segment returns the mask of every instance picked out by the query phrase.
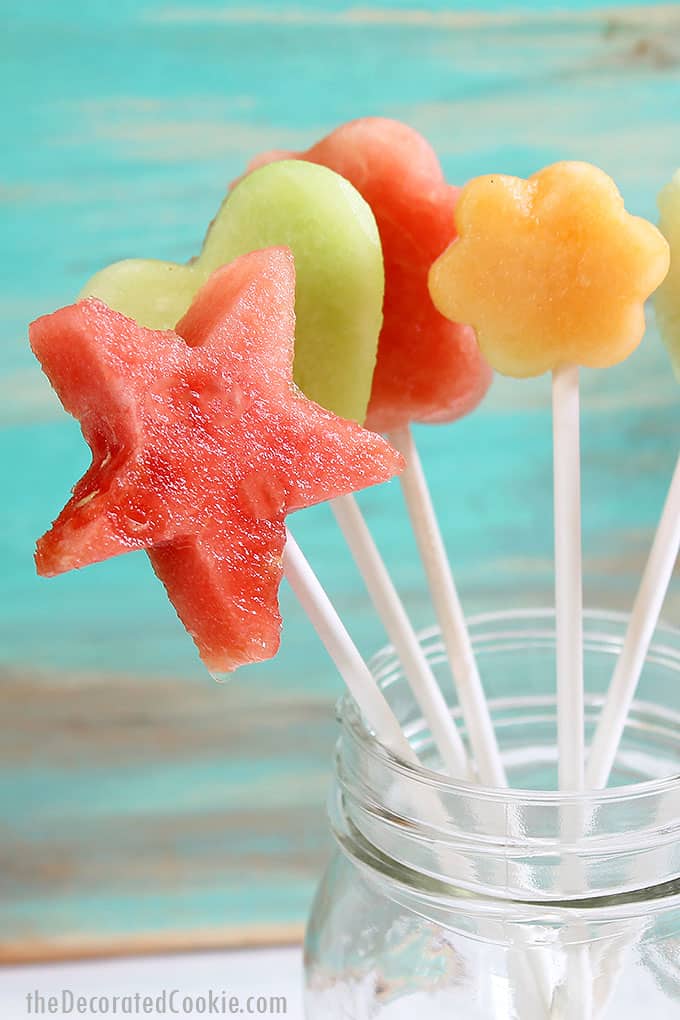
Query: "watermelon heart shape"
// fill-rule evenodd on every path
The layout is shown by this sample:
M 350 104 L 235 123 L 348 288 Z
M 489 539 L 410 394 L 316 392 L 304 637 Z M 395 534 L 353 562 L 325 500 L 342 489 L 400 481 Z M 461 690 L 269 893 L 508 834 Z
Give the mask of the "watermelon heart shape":
M 368 405 L 382 319 L 384 276 L 381 242 L 371 207 L 350 183 L 330 169 L 294 159 L 265 166 L 244 178 L 225 199 L 206 236 L 201 253 L 186 265 L 149 259 L 129 259 L 108 266 L 89 280 L 79 297 L 96 297 L 144 326 L 154 329 L 172 329 L 186 312 L 199 289 L 217 268 L 251 251 L 284 245 L 293 251 L 296 273 L 294 380 L 307 397 L 341 417 L 363 423 Z

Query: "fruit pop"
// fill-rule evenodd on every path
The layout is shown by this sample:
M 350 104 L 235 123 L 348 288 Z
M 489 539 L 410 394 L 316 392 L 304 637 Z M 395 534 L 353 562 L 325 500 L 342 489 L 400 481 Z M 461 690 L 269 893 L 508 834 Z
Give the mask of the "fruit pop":
M 662 281 L 668 269 L 668 245 L 654 225 L 627 213 L 615 184 L 604 172 L 586 163 L 562 162 L 541 170 L 527 180 L 501 175 L 483 176 L 466 184 L 454 213 L 458 237 L 430 269 L 430 288 L 433 300 L 443 314 L 474 327 L 482 352 L 497 371 L 520 378 L 553 372 L 554 478 L 559 772 L 561 789 L 582 789 L 584 782 L 584 737 L 578 366 L 607 367 L 625 359 L 639 343 L 644 331 L 643 301 Z
M 286 244 L 294 253 L 297 273 L 294 378 L 305 394 L 337 414 L 363 422 L 369 397 L 381 322 L 384 279 L 378 230 L 369 206 L 344 178 L 324 167 L 300 161 L 286 161 L 257 169 L 233 189 L 213 221 L 198 259 L 186 266 L 149 260 L 126 260 L 102 270 L 84 287 L 84 293 L 97 295 L 146 325 L 167 325 L 181 312 L 207 268 L 239 251 L 267 243 Z M 446 768 L 456 776 L 467 772 L 466 752 L 443 696 L 361 512 L 350 494 L 332 501 L 331 506 L 361 572 L 377 610 L 398 653 L 416 697 L 428 721 Z
M 586 778 L 588 785 L 597 788 L 606 787 L 647 654 L 666 596 L 680 548 L 680 456 L 676 464 L 666 500 L 634 603 L 624 642 L 595 732 L 587 761 Z M 655 308 L 660 331 L 669 353 L 676 375 L 680 381 L 680 170 L 659 195 L 660 228 L 669 243 L 671 256 L 669 273 L 655 294 Z
M 325 166 L 348 180 L 370 205 L 378 225 L 385 263 L 385 290 L 383 320 L 366 424 L 377 431 L 388 432 L 414 422 L 435 423 L 451 422 L 471 411 L 483 397 L 491 381 L 490 367 L 480 355 L 472 329 L 450 321 L 435 308 L 428 291 L 428 268 L 454 238 L 453 214 L 459 190 L 446 182 L 437 155 L 423 136 L 408 125 L 388 118 L 368 117 L 345 123 L 308 149 L 297 153 L 276 151 L 259 155 L 250 163 L 250 170 L 280 159 L 293 157 Z
M 458 238 L 434 264 L 430 273 L 430 292 L 441 313 L 474 326 L 481 350 L 497 371 L 521 378 L 552 371 L 553 417 L 556 645 L 557 663 L 558 782 L 561 790 L 582 790 L 585 784 L 585 768 L 579 412 L 578 366 L 604 367 L 621 361 L 637 346 L 644 332 L 643 301 L 663 279 L 668 267 L 667 243 L 652 225 L 627 213 L 613 181 L 599 169 L 584 163 L 563 162 L 539 171 L 527 180 L 493 174 L 470 181 L 462 191 L 455 215 Z M 560 993 L 567 997 L 557 1008 L 581 1020 L 594 1016 L 592 964 L 587 948 L 574 944 L 567 956 L 567 979 Z
M 277 596 L 282 575 L 287 513 L 363 486 L 385 481 L 400 469 L 400 457 L 381 437 L 348 420 L 341 419 L 306 398 L 292 382 L 295 276 L 291 252 L 272 248 L 244 256 L 211 275 L 174 331 L 149 330 L 96 299 L 86 299 L 35 321 L 29 330 L 32 347 L 67 411 L 77 417 L 92 453 L 92 464 L 50 530 L 38 542 L 36 560 L 39 573 L 50 576 L 137 549 L 147 549 L 153 567 L 208 668 L 215 674 L 273 656 L 278 649 L 280 624 Z

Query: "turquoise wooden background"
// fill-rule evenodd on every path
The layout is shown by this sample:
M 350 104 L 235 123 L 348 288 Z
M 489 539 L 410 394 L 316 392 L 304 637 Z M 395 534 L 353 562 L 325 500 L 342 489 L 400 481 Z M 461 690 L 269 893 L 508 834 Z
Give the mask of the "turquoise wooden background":
M 88 460 L 77 426 L 63 416 L 25 343 L 27 321 L 70 300 L 96 267 L 131 254 L 184 260 L 194 253 L 227 185 L 253 153 L 272 147 L 303 147 L 343 120 L 366 113 L 403 117 L 433 141 L 452 181 L 493 169 L 524 174 L 560 157 L 590 159 L 615 175 L 632 210 L 654 217 L 656 192 L 680 162 L 680 7 L 639 3 L 599 11 L 582 2 L 534 2 L 519 9 L 500 3 L 366 3 L 191 3 L 180 0 L 37 0 L 21 6 L 5 0 L 2 5 L 3 151 L 0 163 L 1 267 L 0 285 L 2 465 L 0 609 L 0 956 L 4 959 L 106 949 L 296 937 L 328 845 L 323 810 L 334 733 L 333 702 L 341 686 L 308 626 L 286 592 L 284 649 L 274 663 L 245 670 L 221 688 L 205 675 L 142 555 L 131 555 L 49 583 L 33 576 L 32 548 Z M 550 433 L 546 380 L 525 384 L 497 381 L 482 410 L 455 427 L 421 429 L 419 438 L 467 610 L 550 602 L 552 580 Z M 652 330 L 641 350 L 620 369 L 584 375 L 583 441 L 587 602 L 628 607 L 678 449 L 678 390 Z M 383 642 L 326 507 L 299 516 L 297 534 L 365 652 Z M 416 623 L 431 619 L 425 588 L 395 486 L 366 494 L 363 503 Z M 680 589 L 674 585 L 666 616 L 680 618 Z

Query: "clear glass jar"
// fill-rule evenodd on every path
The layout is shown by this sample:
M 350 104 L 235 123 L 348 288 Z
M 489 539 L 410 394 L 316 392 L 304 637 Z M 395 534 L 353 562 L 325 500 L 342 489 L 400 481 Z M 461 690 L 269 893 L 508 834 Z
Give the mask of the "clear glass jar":
M 550 611 L 525 610 L 473 617 L 470 628 L 512 790 L 491 790 L 442 776 L 439 759 L 391 649 L 378 653 L 371 666 L 425 766 L 417 770 L 395 758 L 371 737 L 349 697 L 341 702 L 334 788 L 330 800 L 331 824 L 339 847 L 318 889 L 306 935 L 306 1020 L 547 1020 L 677 1020 L 680 1016 L 680 631 L 660 626 L 655 636 L 608 790 L 589 794 L 559 794 L 556 787 L 555 620 Z M 593 732 L 625 631 L 626 617 L 592 611 L 584 619 L 588 736 Z M 457 717 L 459 712 L 438 633 L 434 629 L 422 634 L 422 643 Z

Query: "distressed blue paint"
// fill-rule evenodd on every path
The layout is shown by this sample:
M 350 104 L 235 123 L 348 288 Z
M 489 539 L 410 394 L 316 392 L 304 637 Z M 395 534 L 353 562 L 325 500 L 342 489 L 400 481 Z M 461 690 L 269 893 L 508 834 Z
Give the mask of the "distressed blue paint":
M 48 583 L 33 576 L 32 543 L 58 509 L 88 459 L 76 425 L 64 419 L 24 342 L 27 320 L 69 301 L 96 267 L 134 253 L 184 260 L 194 253 L 228 183 L 256 150 L 279 146 L 302 147 L 342 120 L 369 112 L 403 117 L 431 137 L 453 181 L 493 169 L 524 174 L 558 157 L 588 158 L 615 175 L 632 210 L 654 216 L 654 193 L 680 162 L 680 15 L 676 5 L 626 4 L 598 13 L 583 0 L 541 0 L 517 5 L 430 0 L 427 11 L 406 2 L 227 5 L 224 1 L 128 0 L 56 4 L 43 0 L 6 13 L 0 74 L 5 76 L 4 157 L 0 171 L 0 457 L 6 481 L 0 515 L 0 663 L 6 671 L 0 741 L 0 810 L 4 825 L 0 879 L 0 946 L 99 936 L 114 942 L 131 936 L 301 920 L 325 844 L 321 811 L 333 736 L 332 702 L 341 685 L 288 593 L 282 595 L 287 623 L 282 653 L 274 663 L 245 670 L 221 689 L 206 677 L 142 555 L 132 555 Z M 496 383 L 483 409 L 454 428 L 420 429 L 419 440 L 463 597 L 470 611 L 518 603 L 544 603 L 551 598 L 551 455 L 547 382 Z M 629 363 L 608 373 L 584 373 L 584 522 L 588 602 L 616 606 L 628 605 L 677 451 L 680 421 L 675 387 L 658 341 L 652 336 Z M 294 528 L 365 653 L 382 640 L 326 507 L 300 514 Z M 362 500 L 415 621 L 428 623 L 431 611 L 395 485 L 363 495 Z M 679 618 L 680 592 L 676 583 L 668 600 L 667 615 Z

